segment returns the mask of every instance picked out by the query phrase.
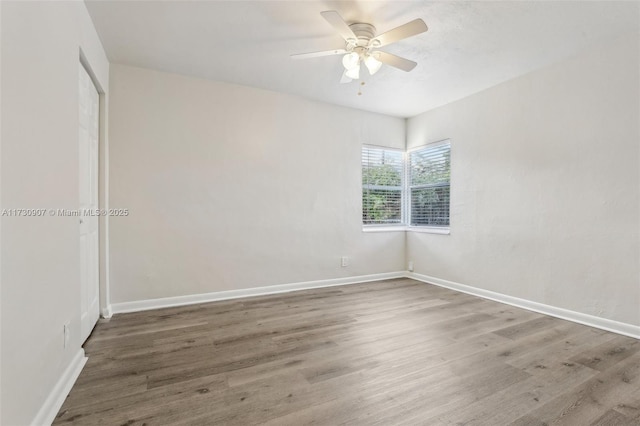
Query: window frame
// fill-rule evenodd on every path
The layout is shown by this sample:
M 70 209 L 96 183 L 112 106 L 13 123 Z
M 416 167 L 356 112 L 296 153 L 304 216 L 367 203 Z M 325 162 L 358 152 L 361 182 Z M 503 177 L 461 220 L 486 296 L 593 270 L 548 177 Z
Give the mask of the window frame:
M 374 224 L 366 224 L 362 221 L 363 232 L 376 232 L 399 231 L 404 231 L 406 224 L 406 193 L 405 189 L 406 183 L 406 162 L 407 160 L 406 151 L 401 148 L 388 147 L 370 144 L 362 144 L 360 151 L 360 160 L 361 164 L 360 168 L 361 174 L 360 178 L 361 198 L 361 204 L 364 197 L 364 185 L 362 171 L 362 152 L 363 148 L 397 152 L 401 154 L 401 164 L 402 168 L 401 173 L 401 182 L 399 186 L 400 190 L 400 223 Z M 362 220 L 362 214 L 364 211 L 364 203 L 361 206 L 361 222 Z M 389 187 L 393 189 L 398 187 Z
M 405 164 L 406 204 L 405 208 L 406 212 L 406 219 L 405 226 L 408 231 L 441 234 L 450 234 L 451 220 L 451 203 L 450 199 L 451 195 L 451 164 L 449 164 L 449 178 L 448 182 L 449 192 L 449 224 L 441 226 L 429 225 L 412 225 L 411 222 L 412 207 L 411 192 L 414 187 L 423 185 L 411 186 L 411 153 L 430 148 L 435 148 L 444 145 L 448 145 L 449 149 L 449 156 L 451 156 L 451 140 L 447 138 L 426 144 L 407 149 L 406 153 Z
M 411 225 L 411 196 L 410 171 L 410 156 L 412 152 L 447 144 L 449 147 L 449 155 L 451 155 L 451 139 L 447 138 L 408 149 L 397 148 L 370 144 L 362 144 L 360 152 L 361 172 L 360 180 L 361 196 L 361 203 L 364 197 L 364 185 L 362 171 L 362 150 L 365 148 L 399 152 L 402 154 L 401 195 L 401 222 L 396 224 L 366 224 L 362 221 L 362 232 L 393 232 L 402 231 L 449 235 L 451 226 L 451 201 L 449 197 L 449 226 L 419 225 Z M 452 169 L 450 163 L 449 168 L 449 179 L 448 183 L 450 198 L 451 196 L 451 177 Z M 365 205 L 361 204 L 361 222 Z

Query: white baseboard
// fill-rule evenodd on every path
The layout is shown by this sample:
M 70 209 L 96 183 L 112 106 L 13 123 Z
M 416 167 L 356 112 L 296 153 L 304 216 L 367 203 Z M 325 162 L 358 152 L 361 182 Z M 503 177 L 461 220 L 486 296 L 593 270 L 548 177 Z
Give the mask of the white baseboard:
M 103 317 L 108 318 L 114 313 L 125 313 L 180 306 L 247 297 L 282 293 L 324 287 L 338 286 L 389 279 L 402 278 L 409 278 L 443 287 L 529 310 L 635 338 L 640 339 L 640 326 L 620 322 L 527 300 L 442 279 L 412 272 L 400 271 L 396 272 L 366 275 L 342 278 L 312 281 L 243 289 L 146 300 L 111 304 L 107 310 L 103 310 Z
M 406 271 L 374 274 L 332 279 L 303 282 L 225 291 L 154 299 L 119 303 L 115 303 L 111 305 L 113 313 L 124 313 L 141 311 L 162 308 L 173 307 L 254 296 L 275 294 L 316 288 L 346 285 L 389 279 L 402 278 L 406 277 Z
M 474 287 L 417 273 L 407 272 L 405 276 L 416 280 L 480 297 L 551 316 L 612 332 L 638 339 L 640 339 L 640 326 L 633 325 L 561 308 L 543 304 Z
M 80 348 L 68 366 L 58 380 L 35 417 L 31 424 L 35 426 L 51 425 L 82 370 L 88 358 L 85 356 L 84 349 Z

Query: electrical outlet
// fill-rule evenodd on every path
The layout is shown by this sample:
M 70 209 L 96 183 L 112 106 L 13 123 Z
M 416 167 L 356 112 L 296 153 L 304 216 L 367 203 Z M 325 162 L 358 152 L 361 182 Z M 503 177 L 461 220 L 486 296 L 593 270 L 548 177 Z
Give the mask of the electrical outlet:
M 63 334 L 64 338 L 63 343 L 63 347 L 65 348 L 69 345 L 70 337 L 70 322 L 68 322 L 63 325 Z
M 413 272 L 414 268 L 414 264 L 413 261 L 409 261 L 408 264 L 408 270 L 409 272 Z
M 345 267 L 349 265 L 349 258 L 346 256 L 342 256 L 341 259 L 341 267 Z

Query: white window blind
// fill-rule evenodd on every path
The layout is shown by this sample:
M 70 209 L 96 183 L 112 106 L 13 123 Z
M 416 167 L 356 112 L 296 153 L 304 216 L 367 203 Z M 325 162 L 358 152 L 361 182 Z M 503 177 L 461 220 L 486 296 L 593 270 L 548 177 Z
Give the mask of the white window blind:
M 409 180 L 410 226 L 426 226 L 449 227 L 450 205 L 450 144 L 448 141 L 434 144 L 409 152 L 408 176 Z
M 402 225 L 402 198 L 404 179 L 404 156 L 402 151 L 373 147 L 362 146 L 362 180 L 363 188 L 362 201 L 363 207 L 362 212 L 364 225 Z

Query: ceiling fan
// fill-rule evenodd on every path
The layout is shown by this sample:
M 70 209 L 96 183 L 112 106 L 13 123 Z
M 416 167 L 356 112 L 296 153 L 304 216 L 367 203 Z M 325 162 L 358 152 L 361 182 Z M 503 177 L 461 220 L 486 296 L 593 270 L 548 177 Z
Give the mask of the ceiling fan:
M 375 74 L 381 67 L 383 63 L 407 72 L 411 71 L 417 64 L 416 62 L 376 49 L 415 35 L 425 32 L 429 29 L 422 19 L 417 19 L 381 34 L 376 35 L 376 29 L 373 25 L 366 23 L 357 23 L 347 24 L 336 10 L 320 12 L 324 19 L 329 22 L 345 41 L 346 45 L 341 49 L 290 55 L 295 59 L 303 59 L 334 55 L 343 55 L 342 62 L 345 69 L 340 83 L 347 83 L 360 78 L 360 65 L 364 64 L 371 75 Z

